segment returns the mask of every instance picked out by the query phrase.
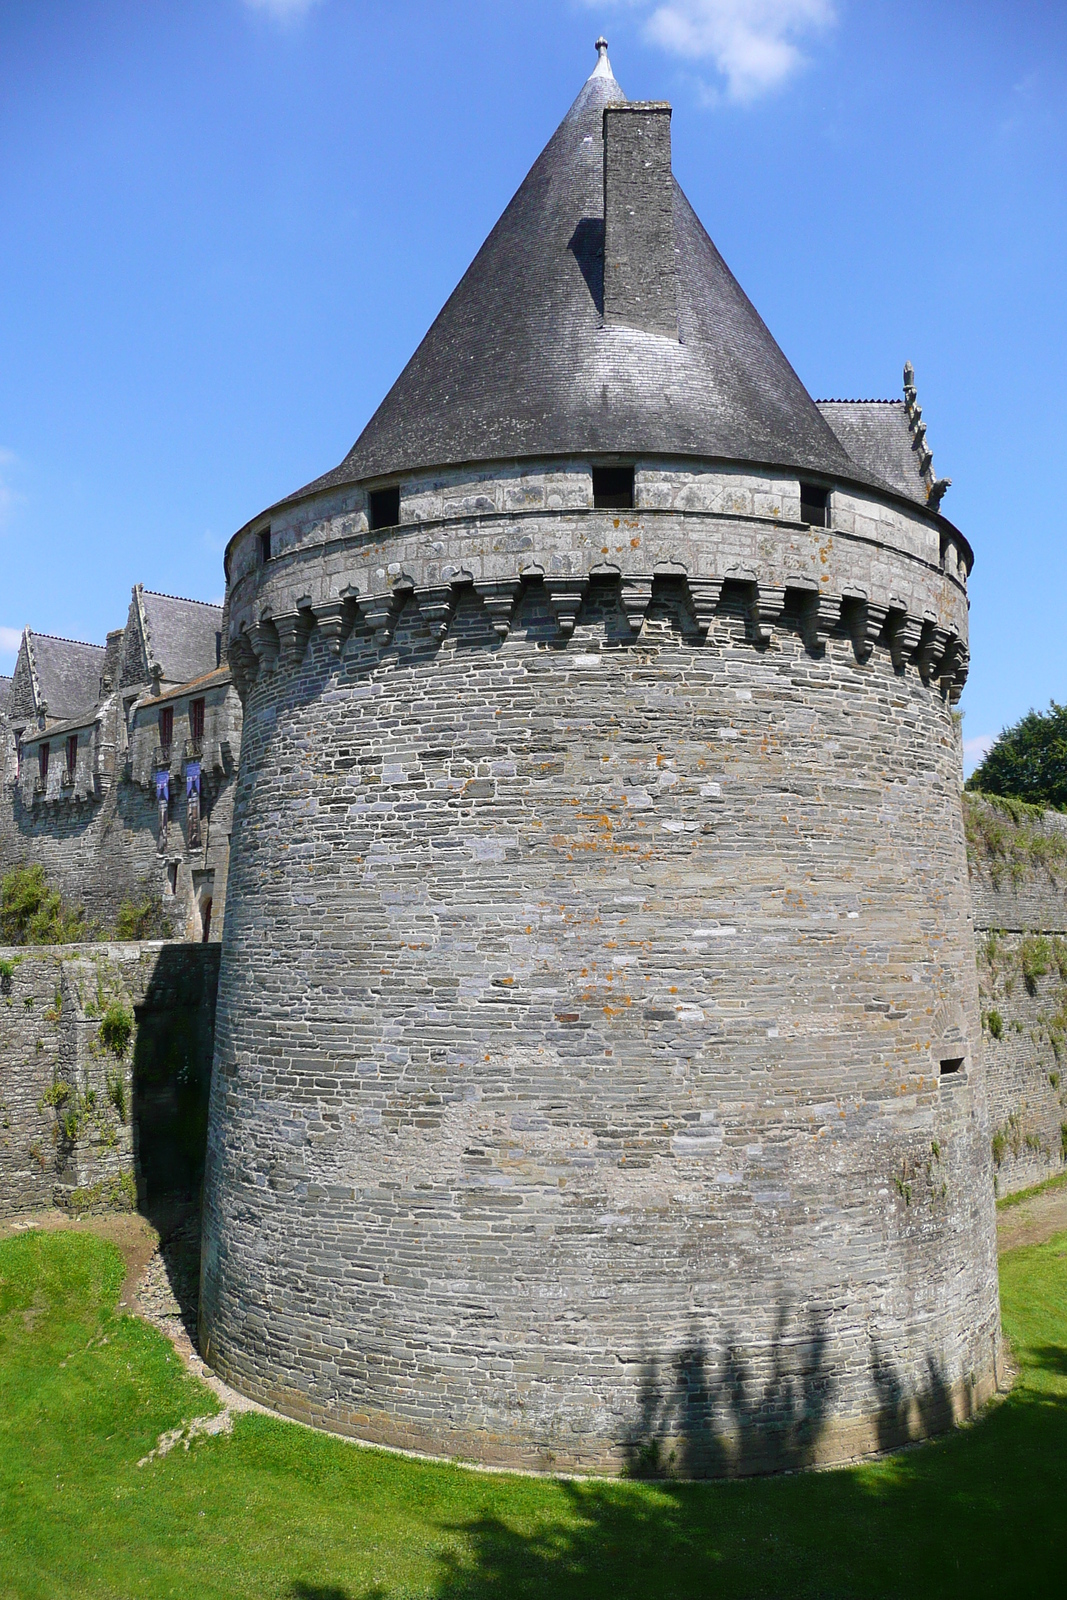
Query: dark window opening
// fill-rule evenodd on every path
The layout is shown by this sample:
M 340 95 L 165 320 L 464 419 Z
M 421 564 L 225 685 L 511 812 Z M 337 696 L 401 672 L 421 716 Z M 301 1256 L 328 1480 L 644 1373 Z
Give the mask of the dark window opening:
M 173 741 L 173 707 L 168 706 L 159 711 L 159 737 L 161 749 L 165 752 L 169 751 Z
M 375 530 L 397 526 L 400 521 L 400 490 L 398 485 L 370 492 L 369 498 L 369 511 L 370 529 Z
M 23 752 L 21 732 L 16 732 L 15 739 L 16 775 L 16 781 L 20 780 L 22 776 L 22 770 Z
M 39 771 L 42 784 L 47 781 L 49 764 L 50 746 L 48 742 L 43 742 L 39 748 Z
M 201 912 L 202 942 L 209 942 L 212 910 L 212 899 L 209 895 L 201 901 Z
M 189 707 L 190 729 L 190 735 L 193 742 L 197 744 L 201 743 L 204 735 L 205 715 L 205 700 L 201 698 L 191 702 Z
M 826 489 L 802 482 L 800 486 L 801 508 L 800 520 L 812 526 L 823 527 L 828 526 L 828 510 L 829 494 Z
M 175 895 L 177 891 L 178 867 L 178 862 L 172 862 L 167 864 L 167 875 L 169 891 L 171 895 Z
M 216 668 L 221 665 L 222 645 L 222 635 L 220 631 L 216 631 L 215 640 Z
M 68 737 L 66 743 L 66 770 L 72 779 L 76 770 L 78 746 L 78 738 L 76 734 Z
M 634 467 L 597 467 L 592 468 L 594 509 L 634 509 Z
M 272 548 L 271 529 L 269 526 L 259 532 L 261 559 L 264 565 L 272 559 Z
M 947 1058 L 940 1061 L 940 1074 L 943 1076 L 960 1072 L 964 1065 L 965 1058 Z

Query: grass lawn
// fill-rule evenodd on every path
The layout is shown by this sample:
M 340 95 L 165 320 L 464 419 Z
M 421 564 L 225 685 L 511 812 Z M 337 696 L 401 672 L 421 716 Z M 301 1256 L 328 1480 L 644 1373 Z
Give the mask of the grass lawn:
M 49 1600 L 172 1596 L 304 1600 L 460 1600 L 649 1596 L 664 1600 L 847 1597 L 1035 1596 L 1067 1593 L 1067 1235 L 1001 1258 L 1004 1321 L 1022 1370 L 1016 1389 L 976 1426 L 876 1464 L 782 1479 L 706 1485 L 587 1484 L 488 1476 L 363 1450 L 253 1413 L 236 1418 L 232 1434 L 202 1439 L 138 1468 L 163 1432 L 216 1409 L 212 1395 L 184 1372 L 165 1339 L 144 1323 L 115 1313 L 124 1268 L 117 1248 L 87 1233 L 33 1231 L 0 1242 L 0 1596 Z

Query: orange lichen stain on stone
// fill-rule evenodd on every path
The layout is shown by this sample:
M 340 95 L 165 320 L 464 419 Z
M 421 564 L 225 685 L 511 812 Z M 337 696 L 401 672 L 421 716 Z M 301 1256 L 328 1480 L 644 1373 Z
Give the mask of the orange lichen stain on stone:
M 635 537 L 630 539 L 630 545 L 631 549 L 635 549 L 639 547 L 640 543 L 640 537 Z M 619 526 L 617 522 L 615 526 Z

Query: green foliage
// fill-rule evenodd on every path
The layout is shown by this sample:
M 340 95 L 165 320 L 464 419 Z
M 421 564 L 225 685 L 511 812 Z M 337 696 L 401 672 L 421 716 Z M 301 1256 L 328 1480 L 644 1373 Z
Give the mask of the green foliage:
M 1036 996 L 1038 980 L 1049 972 L 1053 963 L 1052 947 L 1049 939 L 1041 935 L 1029 935 L 1021 941 L 1018 953 L 1019 961 L 1027 991 L 1031 997 Z
M 1003 1017 L 999 1010 L 994 1008 L 986 1012 L 983 1016 L 982 1021 L 994 1039 L 999 1040 L 1003 1038 L 1004 1024 Z
M 0 959 L 0 992 L 6 993 L 10 991 L 12 978 L 16 969 L 23 958 L 19 956 Z
M 1005 879 L 1017 886 L 1036 870 L 1042 870 L 1056 883 L 1067 862 L 1067 836 L 1057 828 L 1048 826 L 1043 809 L 1010 798 L 974 793 L 964 796 L 964 819 L 968 858 L 972 865 L 985 864 L 994 887 L 999 888 Z
M 108 1002 L 100 1023 L 98 1037 L 104 1047 L 119 1059 L 124 1058 L 133 1034 L 134 1024 L 133 1014 L 117 999 L 113 998 Z
M 108 1074 L 107 1081 L 107 1092 L 108 1100 L 118 1116 L 121 1123 L 125 1125 L 127 1118 L 127 1099 L 125 1079 L 121 1072 Z
M 140 901 L 124 901 L 119 910 L 116 921 L 116 939 L 123 941 L 166 939 L 172 937 L 172 930 L 169 920 L 164 916 L 158 898 L 148 894 Z
M 1063 1470 L 1067 1447 L 1067 1239 L 1013 1252 L 1000 1261 L 1004 1319 L 1020 1372 L 1013 1390 L 974 1425 L 923 1447 L 843 1469 L 713 1484 L 576 1481 L 500 1476 L 364 1450 L 268 1416 L 240 1414 L 230 1435 L 202 1439 L 139 1468 L 162 1434 L 219 1409 L 212 1392 L 186 1374 L 164 1337 L 142 1321 L 116 1313 L 124 1266 L 117 1250 L 86 1232 L 32 1230 L 0 1242 L 0 1503 L 4 1508 L 0 1593 L 32 1600 L 95 1600 L 131 1594 L 149 1600 L 177 1594 L 208 1600 L 579 1600 L 752 1600 L 758 1596 L 868 1600 L 911 1595 L 957 1600 L 1060 1593 L 1067 1557 Z
M 1032 711 L 1002 733 L 967 783 L 968 789 L 990 795 L 1014 798 L 1036 806 L 1067 810 L 1067 708 L 1051 701 L 1047 713 Z
M 137 1200 L 136 1187 L 132 1174 L 125 1172 L 100 1181 L 93 1185 L 72 1189 L 65 1198 L 66 1210 L 73 1213 L 89 1213 L 107 1211 L 129 1212 L 135 1210 Z
M 55 945 L 73 943 L 91 938 L 93 934 L 83 908 L 73 908 L 64 902 L 58 890 L 49 887 L 42 866 L 24 864 L 9 871 L 0 882 L 0 942 L 15 945 Z

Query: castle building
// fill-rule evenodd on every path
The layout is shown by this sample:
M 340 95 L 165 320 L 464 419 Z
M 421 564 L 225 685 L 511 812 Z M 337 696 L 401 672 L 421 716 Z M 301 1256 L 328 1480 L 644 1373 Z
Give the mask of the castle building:
M 240 703 L 223 655 L 223 607 L 155 593 L 138 584 L 132 592 L 126 625 L 109 633 L 104 646 L 65 640 L 24 629 L 12 679 L 0 682 L 0 873 L 26 861 L 42 865 L 50 882 L 106 930 L 113 926 L 123 906 L 155 906 L 179 938 L 221 938 L 233 787 L 240 751 Z
M 245 524 L 227 547 L 228 652 L 245 710 L 224 930 L 206 1179 L 201 1311 L 204 1356 L 237 1388 L 287 1413 L 370 1441 L 545 1470 L 731 1473 L 845 1459 L 944 1428 L 981 1405 L 997 1384 L 999 1328 L 990 1147 L 962 818 L 960 742 L 951 709 L 966 677 L 969 543 L 944 515 L 910 368 L 902 402 L 812 401 L 671 176 L 670 106 L 626 101 L 599 42 L 597 67 L 379 410 L 340 466 Z

